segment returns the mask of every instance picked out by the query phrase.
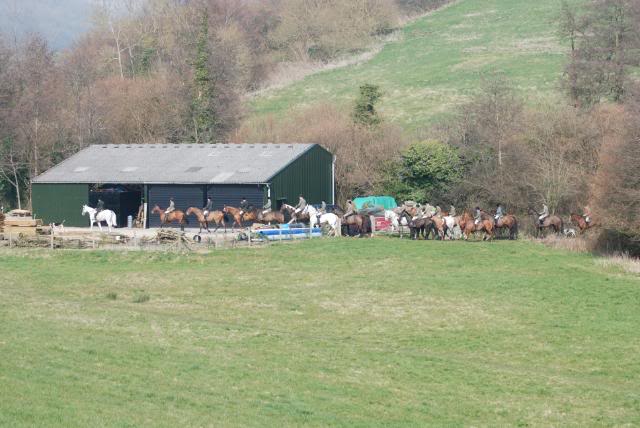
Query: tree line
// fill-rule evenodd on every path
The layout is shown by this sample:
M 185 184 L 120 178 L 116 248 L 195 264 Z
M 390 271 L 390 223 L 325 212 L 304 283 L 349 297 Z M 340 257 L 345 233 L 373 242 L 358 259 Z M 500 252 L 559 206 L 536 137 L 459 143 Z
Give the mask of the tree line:
M 567 44 L 566 68 L 559 82 L 565 96 L 558 101 L 529 104 L 499 71 L 485 75 L 477 93 L 447 118 L 413 136 L 388 121 L 375 108 L 386 89 L 371 82 L 361 84 L 360 95 L 351 108 L 325 103 L 290 112 L 285 118 L 266 117 L 245 121 L 244 95 L 263 86 L 281 65 L 329 60 L 367 48 L 375 38 L 392 30 L 402 15 L 422 12 L 445 2 L 437 0 L 417 0 L 342 2 L 331 0 L 190 0 L 147 0 L 123 13 L 106 1 L 96 15 L 94 29 L 65 52 L 53 53 L 37 34 L 20 43 L 0 39 L 0 200 L 29 202 L 28 179 L 86 146 L 94 143 L 202 142 L 227 141 L 242 143 L 298 141 L 321 144 L 337 155 L 337 189 L 340 202 L 358 194 L 383 193 L 399 198 L 467 206 L 480 205 L 488 209 L 500 202 L 516 213 L 547 204 L 555 212 L 581 211 L 586 204 L 611 228 L 635 235 L 640 234 L 640 172 L 640 93 L 637 76 L 640 63 L 640 0 L 590 0 L 584 6 L 562 3 L 559 32 Z
M 95 11 L 92 29 L 65 51 L 53 52 L 43 37 L 33 34 L 21 40 L 0 33 L 0 203 L 7 205 L 29 204 L 29 179 L 90 144 L 115 143 L 121 144 L 158 142 L 195 143 L 226 141 L 246 114 L 243 102 L 247 93 L 259 89 L 270 81 L 283 64 L 323 63 L 364 50 L 377 38 L 393 30 L 405 16 L 427 11 L 442 4 L 445 0 L 364 0 L 356 2 L 324 0 L 102 0 Z

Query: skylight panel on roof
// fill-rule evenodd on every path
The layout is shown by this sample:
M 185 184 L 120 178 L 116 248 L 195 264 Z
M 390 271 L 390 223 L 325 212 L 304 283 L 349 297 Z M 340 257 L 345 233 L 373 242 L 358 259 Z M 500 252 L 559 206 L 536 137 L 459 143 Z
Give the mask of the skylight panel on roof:
M 195 167 L 190 167 L 185 170 L 185 172 L 189 173 L 190 172 L 195 172 L 199 171 L 204 167 L 197 166 Z
M 72 171 L 77 173 L 84 172 L 90 169 L 90 167 L 77 167 Z
M 210 182 L 223 182 L 227 180 L 234 175 L 234 172 L 221 172 L 210 180 Z
M 126 167 L 121 170 L 121 172 L 133 172 L 139 169 L 139 167 L 133 166 L 131 167 Z
M 266 151 L 264 152 L 263 152 L 258 156 L 265 157 L 272 157 L 273 155 L 274 154 Z

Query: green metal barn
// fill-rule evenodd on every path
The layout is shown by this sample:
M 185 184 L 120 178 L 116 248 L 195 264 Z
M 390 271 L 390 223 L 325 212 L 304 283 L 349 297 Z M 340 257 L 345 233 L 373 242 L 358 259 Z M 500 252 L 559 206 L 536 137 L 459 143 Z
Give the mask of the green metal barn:
M 226 205 L 237 206 L 243 197 L 256 206 L 262 206 L 270 196 L 274 208 L 279 208 L 283 203 L 296 204 L 300 194 L 304 195 L 308 203 L 318 204 L 324 201 L 330 204 L 335 203 L 334 156 L 317 144 L 266 144 L 256 145 L 234 144 L 191 145 L 181 144 L 151 144 L 147 145 L 93 145 L 79 152 L 32 180 L 33 213 L 47 223 L 56 222 L 71 226 L 87 226 L 89 219 L 81 217 L 82 204 L 93 206 L 99 197 L 103 200 L 106 208 L 114 210 L 118 216 L 119 225 L 125 225 L 129 214 L 135 218 L 140 207 L 146 209 L 147 228 L 159 225 L 159 217 L 150 213 L 154 206 L 166 207 L 170 197 L 174 198 L 177 209 L 185 210 L 190 206 L 202 207 L 210 195 L 217 210 Z

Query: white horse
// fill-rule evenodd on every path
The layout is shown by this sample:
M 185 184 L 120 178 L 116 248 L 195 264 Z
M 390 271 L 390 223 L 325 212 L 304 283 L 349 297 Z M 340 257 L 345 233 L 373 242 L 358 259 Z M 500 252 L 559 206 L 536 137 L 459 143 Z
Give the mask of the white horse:
M 396 211 L 390 210 L 385 210 L 385 220 L 391 221 L 392 231 L 395 232 L 399 232 L 401 227 L 407 227 L 408 223 L 406 217 L 401 217 Z
M 105 221 L 108 227 L 108 231 L 111 232 L 112 226 L 117 226 L 117 220 L 116 215 L 113 211 L 109 210 L 103 210 L 96 215 L 96 209 L 88 206 L 83 204 L 82 216 L 88 213 L 90 221 L 90 230 L 94 229 L 92 224 L 97 223 L 101 232 L 102 230 L 101 222 Z
M 316 227 L 321 226 L 324 224 L 328 224 L 331 228 L 333 232 L 333 236 L 339 236 L 341 229 L 341 222 L 338 216 L 332 213 L 321 214 L 321 216 L 319 212 L 311 218 L 311 227 Z
M 301 212 L 297 213 L 295 211 L 295 207 L 292 206 L 287 204 L 283 204 L 285 205 L 283 206 L 291 212 L 291 219 L 288 224 L 290 224 L 297 220 L 297 215 L 300 214 L 308 214 L 310 219 L 310 223 L 311 222 L 315 221 L 313 220 L 317 215 L 318 211 L 313 206 L 308 204 Z
M 458 225 L 454 216 L 447 216 L 443 218 L 447 227 L 446 231 L 446 235 L 452 240 L 457 240 L 462 236 L 462 232 L 459 225 Z

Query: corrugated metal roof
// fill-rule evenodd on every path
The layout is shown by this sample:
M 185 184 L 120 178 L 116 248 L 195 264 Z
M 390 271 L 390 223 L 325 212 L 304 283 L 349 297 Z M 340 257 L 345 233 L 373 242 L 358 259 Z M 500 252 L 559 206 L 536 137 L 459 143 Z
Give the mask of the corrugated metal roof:
M 294 160 L 314 146 L 313 144 L 262 144 L 258 145 L 238 144 L 153 144 L 149 145 L 93 145 L 77 153 L 34 179 L 34 183 L 120 183 L 135 184 L 139 183 L 174 184 L 204 183 L 219 184 L 264 183 Z

